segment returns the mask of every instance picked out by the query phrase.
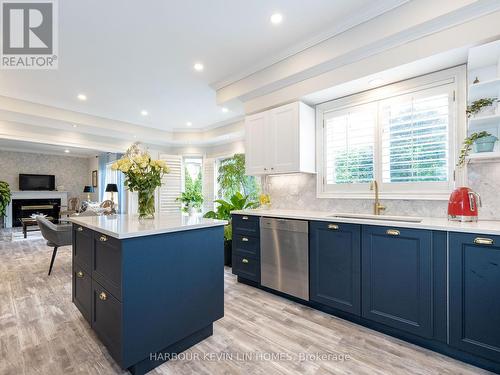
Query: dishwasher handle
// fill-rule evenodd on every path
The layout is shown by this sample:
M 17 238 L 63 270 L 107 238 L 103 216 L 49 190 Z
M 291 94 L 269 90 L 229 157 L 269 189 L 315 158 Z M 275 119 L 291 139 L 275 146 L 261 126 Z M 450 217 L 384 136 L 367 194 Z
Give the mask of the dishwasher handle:
M 260 226 L 262 230 L 276 230 L 296 232 L 304 233 L 308 233 L 308 221 L 290 219 L 276 218 L 261 217 L 260 222 Z

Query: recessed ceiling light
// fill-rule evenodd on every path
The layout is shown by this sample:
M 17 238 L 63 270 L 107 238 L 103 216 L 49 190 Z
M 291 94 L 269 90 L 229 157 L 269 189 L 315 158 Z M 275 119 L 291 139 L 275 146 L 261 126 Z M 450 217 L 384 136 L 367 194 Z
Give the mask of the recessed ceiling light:
M 78 94 L 77 98 L 82 101 L 86 101 L 87 100 L 87 96 L 84 94 Z
M 193 67 L 196 71 L 200 72 L 204 70 L 204 65 L 201 63 L 195 63 Z
M 228 112 L 228 108 L 224 107 L 221 108 L 223 109 L 221 109 L 223 113 L 227 113 Z
M 66 149 L 63 151 L 66 153 L 70 153 L 70 150 Z
M 75 124 L 73 124 L 73 128 L 77 128 L 77 125 Z
M 186 126 L 190 127 L 191 125 L 192 127 L 192 122 L 188 121 L 187 123 L 186 121 Z
M 142 110 L 141 113 L 142 116 L 148 116 L 148 111 L 144 110 Z
M 384 80 L 383 79 L 378 77 L 373 79 L 368 82 L 370 86 L 378 86 L 384 83 Z
M 283 15 L 280 13 L 274 13 L 270 18 L 271 23 L 275 25 L 282 23 L 283 19 Z

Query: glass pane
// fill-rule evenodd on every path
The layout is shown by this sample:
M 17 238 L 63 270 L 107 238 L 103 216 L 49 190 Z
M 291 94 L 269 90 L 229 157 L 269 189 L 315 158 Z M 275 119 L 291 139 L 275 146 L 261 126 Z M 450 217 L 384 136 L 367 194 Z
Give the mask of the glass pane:
M 381 106 L 382 130 L 382 177 L 384 183 L 421 182 L 439 182 L 448 181 L 449 137 L 449 94 L 432 95 L 428 96 L 410 97 L 403 101 L 386 102 Z
M 374 179 L 374 150 L 375 128 L 375 113 L 373 107 L 357 107 L 351 111 L 326 118 L 325 125 L 326 171 L 327 184 L 343 184 L 366 183 Z

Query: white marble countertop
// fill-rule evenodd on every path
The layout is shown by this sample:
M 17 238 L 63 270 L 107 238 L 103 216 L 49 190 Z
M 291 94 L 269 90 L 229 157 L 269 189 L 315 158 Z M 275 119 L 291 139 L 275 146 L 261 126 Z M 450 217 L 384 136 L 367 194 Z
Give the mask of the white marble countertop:
M 392 220 L 390 215 L 381 215 L 379 216 L 359 214 L 359 216 L 368 216 L 368 218 L 347 217 L 331 217 L 335 216 L 350 215 L 354 216 L 358 214 L 317 211 L 278 209 L 256 209 L 252 210 L 248 210 L 232 211 L 235 214 L 296 219 L 324 221 L 329 222 L 335 222 L 397 227 L 446 231 L 455 232 L 461 232 L 494 235 L 500 235 L 500 221 L 488 221 L 484 220 L 476 222 L 471 222 L 467 223 L 463 222 L 450 221 L 446 218 L 437 218 L 419 217 L 420 222 L 408 222 Z M 391 217 L 395 219 L 401 217 Z M 385 218 L 389 220 L 379 220 Z
M 227 221 L 203 218 L 201 215 L 194 215 L 190 216 L 179 213 L 174 214 L 157 214 L 154 219 L 139 220 L 138 215 L 121 214 L 117 215 L 87 216 L 73 216 L 67 219 L 71 222 L 118 239 L 122 239 L 152 235 L 166 233 L 227 225 Z

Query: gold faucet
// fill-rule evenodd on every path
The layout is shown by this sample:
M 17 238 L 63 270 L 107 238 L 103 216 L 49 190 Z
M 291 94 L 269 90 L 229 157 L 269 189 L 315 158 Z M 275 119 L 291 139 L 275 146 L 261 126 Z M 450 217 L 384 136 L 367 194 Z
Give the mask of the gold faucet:
M 374 211 L 374 215 L 380 215 L 381 211 L 385 210 L 387 208 L 381 204 L 380 205 L 379 196 L 379 189 L 378 184 L 376 180 L 373 180 L 370 184 L 370 190 L 373 191 L 374 189 L 375 193 Z

